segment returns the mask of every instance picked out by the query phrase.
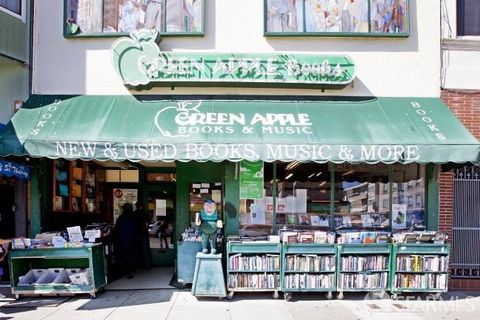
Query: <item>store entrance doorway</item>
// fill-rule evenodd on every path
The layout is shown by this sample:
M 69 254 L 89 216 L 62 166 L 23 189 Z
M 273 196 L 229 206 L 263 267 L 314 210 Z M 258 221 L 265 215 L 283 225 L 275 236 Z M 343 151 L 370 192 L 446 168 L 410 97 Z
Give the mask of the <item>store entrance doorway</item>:
M 162 183 L 150 186 L 146 186 L 144 192 L 144 197 L 150 220 L 149 229 L 150 248 L 152 257 L 152 262 L 153 266 L 174 266 L 175 257 L 175 237 L 174 233 L 175 219 L 175 192 L 176 194 L 175 183 Z
M 15 236 L 15 191 L 14 186 L 8 185 L 0 185 L 0 238 L 7 239 L 14 238 Z

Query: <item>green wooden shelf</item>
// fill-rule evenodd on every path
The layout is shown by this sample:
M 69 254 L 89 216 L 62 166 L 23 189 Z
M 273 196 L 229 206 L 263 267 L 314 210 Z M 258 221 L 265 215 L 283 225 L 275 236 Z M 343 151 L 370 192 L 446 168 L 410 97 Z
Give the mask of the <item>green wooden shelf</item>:
M 281 291 L 285 293 L 285 299 L 290 300 L 293 292 L 324 292 L 328 293 L 327 297 L 330 299 L 332 296 L 332 292 L 336 291 L 336 280 L 337 272 L 334 270 L 327 271 L 327 270 L 314 271 L 298 270 L 286 270 L 287 263 L 286 260 L 289 256 L 296 256 L 300 257 L 311 256 L 319 256 L 323 258 L 330 256 L 334 257 L 334 265 L 337 269 L 336 244 L 321 244 L 311 243 L 307 244 L 303 243 L 284 243 L 283 246 L 281 264 Z M 320 287 L 294 288 L 287 285 L 286 277 L 295 275 L 331 276 L 332 285 L 329 287 Z
M 448 292 L 448 271 L 410 271 L 398 270 L 396 269 L 397 263 L 397 257 L 414 255 L 423 256 L 440 256 L 448 258 L 450 251 L 450 245 L 446 244 L 428 244 L 407 243 L 403 244 L 396 244 L 392 245 L 392 252 L 390 262 L 390 291 L 394 294 L 406 292 L 433 293 Z M 395 275 L 442 275 L 446 277 L 445 288 L 404 287 L 396 287 Z
M 278 256 L 280 266 L 281 264 L 281 259 L 282 247 L 280 243 L 254 242 L 248 241 L 250 242 L 227 242 L 227 255 L 226 260 L 227 268 L 227 299 L 233 298 L 234 292 L 273 292 L 273 297 L 278 298 L 279 296 L 280 286 L 276 286 L 267 288 L 247 287 L 237 286 L 239 287 L 233 287 L 229 286 L 229 277 L 235 274 L 262 274 L 277 275 L 279 284 L 280 284 L 280 269 L 264 270 L 263 271 L 257 270 L 242 270 L 230 269 L 229 265 L 231 256 L 240 254 L 241 256 Z
M 17 299 L 22 295 L 51 294 L 90 294 L 92 297 L 107 284 L 106 273 L 106 263 L 102 244 L 93 244 L 82 247 L 56 248 L 16 249 L 9 251 L 9 261 L 11 288 L 12 293 Z M 47 269 L 49 268 L 75 268 L 88 270 L 89 285 L 78 285 L 66 283 L 52 284 L 54 283 L 40 284 L 31 284 L 27 285 L 19 284 L 19 277 L 25 275 L 30 269 Z

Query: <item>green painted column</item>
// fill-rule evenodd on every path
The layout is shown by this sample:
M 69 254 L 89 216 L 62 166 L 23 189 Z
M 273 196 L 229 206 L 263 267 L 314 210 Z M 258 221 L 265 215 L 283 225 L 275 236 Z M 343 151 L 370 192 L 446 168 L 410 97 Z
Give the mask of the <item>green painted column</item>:
M 224 182 L 225 184 L 224 188 L 225 192 L 224 199 L 224 223 L 225 221 L 224 232 L 225 236 L 234 235 L 238 235 L 240 226 L 239 219 L 239 186 L 238 167 L 238 163 L 226 162 L 224 164 Z
M 32 171 L 30 185 L 30 210 L 29 233 L 30 238 L 34 238 L 36 234 L 40 233 L 41 229 L 41 190 L 40 185 L 41 177 L 40 173 L 41 171 L 40 167 L 41 165 L 40 163 L 32 167 Z
M 432 231 L 437 231 L 439 223 L 439 217 L 438 213 L 439 209 L 439 191 L 438 174 L 436 169 L 435 171 L 435 164 L 427 164 L 425 172 L 425 206 L 427 217 L 427 230 Z

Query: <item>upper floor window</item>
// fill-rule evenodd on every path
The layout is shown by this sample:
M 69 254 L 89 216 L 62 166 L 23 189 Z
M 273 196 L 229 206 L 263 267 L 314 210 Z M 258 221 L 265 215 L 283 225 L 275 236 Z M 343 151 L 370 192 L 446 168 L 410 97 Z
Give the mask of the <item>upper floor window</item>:
M 457 0 L 457 36 L 476 36 L 480 35 L 480 1 L 476 0 Z
M 341 35 L 353 36 L 360 35 L 407 36 L 409 31 L 408 24 L 408 0 L 265 0 L 265 30 L 267 35 L 304 34 L 332 35 L 336 36 Z
M 120 33 L 127 33 L 144 28 L 157 30 L 162 34 L 176 34 L 203 35 L 203 30 L 204 0 L 65 0 L 67 34 L 74 35 L 80 34 L 87 35 L 99 35 L 97 34 L 117 36 Z
M 4 8 L 18 15 L 21 15 L 22 13 L 22 0 L 0 0 L 0 7 Z

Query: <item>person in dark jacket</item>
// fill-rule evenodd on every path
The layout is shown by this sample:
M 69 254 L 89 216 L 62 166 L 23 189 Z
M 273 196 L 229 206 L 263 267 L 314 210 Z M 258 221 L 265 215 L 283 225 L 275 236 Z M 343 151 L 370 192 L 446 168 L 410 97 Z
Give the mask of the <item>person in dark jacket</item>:
M 134 215 L 133 206 L 129 203 L 125 203 L 122 208 L 122 213 L 117 219 L 114 230 L 114 241 L 115 249 L 119 270 L 122 276 L 126 274 L 127 278 L 129 279 L 133 278 L 134 260 L 135 251 L 134 250 L 134 246 L 137 236 L 137 227 Z

